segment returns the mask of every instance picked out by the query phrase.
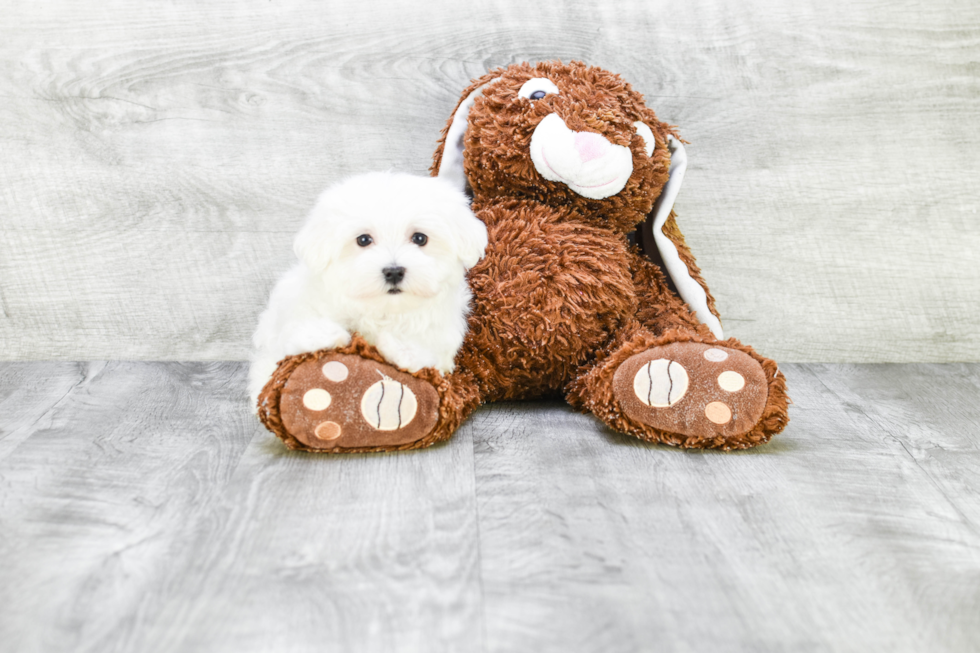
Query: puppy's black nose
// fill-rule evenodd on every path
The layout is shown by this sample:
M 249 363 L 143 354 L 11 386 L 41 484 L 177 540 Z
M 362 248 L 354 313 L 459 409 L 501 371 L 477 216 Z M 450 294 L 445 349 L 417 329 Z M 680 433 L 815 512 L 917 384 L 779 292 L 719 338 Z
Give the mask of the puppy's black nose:
M 390 266 L 383 269 L 382 272 L 386 282 L 395 285 L 399 284 L 403 279 L 405 275 L 405 268 L 401 266 Z

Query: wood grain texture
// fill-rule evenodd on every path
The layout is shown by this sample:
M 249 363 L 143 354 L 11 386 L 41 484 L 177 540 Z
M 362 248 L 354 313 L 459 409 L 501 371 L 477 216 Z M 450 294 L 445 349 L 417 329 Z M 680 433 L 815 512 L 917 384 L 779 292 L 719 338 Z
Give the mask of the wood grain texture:
M 0 363 L 0 413 L 3 417 L 0 423 L 0 461 L 35 431 L 49 426 L 53 409 L 66 399 L 79 384 L 84 382 L 90 372 L 98 370 L 98 365 L 90 367 L 83 364 L 53 361 L 28 365 L 14 363 Z
M 330 458 L 289 453 L 249 414 L 244 397 L 245 366 L 237 363 L 114 363 L 83 366 L 20 363 L 4 365 L 8 377 L 64 396 L 27 427 L 23 415 L 1 413 L 2 433 L 21 434 L 19 445 L 0 459 L 0 599 L 0 649 L 25 653 L 37 651 L 464 651 L 482 635 L 471 441 L 464 430 L 448 445 L 409 454 Z M 3 408 L 11 402 L 13 382 L 3 381 Z M 52 401 L 47 398 L 36 401 L 35 415 Z
M 241 408 L 241 364 L 194 364 L 100 363 L 64 370 L 45 365 L 18 364 L 20 377 L 36 376 L 31 385 L 60 385 L 64 376 L 76 384 L 0 463 L 0 547 L 7 562 L 0 590 L 0 630 L 5 647 L 12 651 L 65 650 L 124 650 L 127 634 L 147 611 L 153 613 L 157 597 L 149 589 L 166 579 L 181 556 L 181 534 L 227 479 L 256 429 Z
M 971 651 L 980 646 L 980 502 L 975 483 L 980 466 L 980 414 L 975 401 L 978 366 L 791 366 L 785 367 L 796 401 L 789 429 L 768 445 L 742 453 L 682 452 L 636 441 L 600 428 L 588 417 L 571 414 L 560 404 L 507 404 L 481 413 L 474 430 L 486 623 L 489 651 L 922 651 Z
M 289 266 L 291 238 L 319 190 L 347 174 L 388 167 L 424 173 L 440 129 L 467 80 L 493 67 L 522 60 L 580 59 L 620 72 L 689 140 L 691 165 L 677 205 L 680 221 L 716 297 L 728 331 L 784 361 L 980 361 L 980 226 L 975 181 L 980 167 L 980 85 L 975 71 L 980 12 L 971 1 L 786 3 L 764 0 L 740 3 L 627 0 L 607 5 L 574 1 L 452 3 L 434 0 L 422 11 L 407 3 L 276 2 L 136 3 L 13 2 L 5 5 L 0 38 L 0 351 L 2 359 L 243 359 L 255 320 L 276 277 Z
M 980 365 L 790 365 L 783 368 L 796 390 L 791 426 L 771 443 L 743 453 L 687 452 L 625 438 L 558 403 L 503 403 L 483 408 L 447 443 L 428 450 L 388 455 L 320 456 L 289 452 L 246 410 L 244 365 L 233 363 L 4 363 L 0 380 L 0 575 L 0 639 L 4 649 L 24 653 L 63 651 L 563 651 L 975 651 L 980 645 L 980 427 Z

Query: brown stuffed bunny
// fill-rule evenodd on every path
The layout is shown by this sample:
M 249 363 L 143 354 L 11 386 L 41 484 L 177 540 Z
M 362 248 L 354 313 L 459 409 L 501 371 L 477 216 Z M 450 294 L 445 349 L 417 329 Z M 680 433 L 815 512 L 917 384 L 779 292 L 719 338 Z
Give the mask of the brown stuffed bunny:
M 359 337 L 347 347 L 285 358 L 259 398 L 259 416 L 290 448 L 332 452 L 388 450 L 424 447 L 448 438 L 478 404 L 495 400 L 563 396 L 572 406 L 592 413 L 615 430 L 647 440 L 691 448 L 742 449 L 766 442 L 788 422 L 785 380 L 774 363 L 734 339 L 724 340 L 713 299 L 675 222 L 672 207 L 686 164 L 684 149 L 672 127 L 659 121 L 637 92 L 615 74 L 579 63 L 545 62 L 500 68 L 474 81 L 461 98 L 434 155 L 433 172 L 473 192 L 473 209 L 490 232 L 486 257 L 469 272 L 474 301 L 467 338 L 456 359 L 456 371 L 445 377 L 430 369 L 411 374 L 393 367 Z M 304 393 L 322 387 L 338 398 L 324 411 L 313 411 L 303 404 Z

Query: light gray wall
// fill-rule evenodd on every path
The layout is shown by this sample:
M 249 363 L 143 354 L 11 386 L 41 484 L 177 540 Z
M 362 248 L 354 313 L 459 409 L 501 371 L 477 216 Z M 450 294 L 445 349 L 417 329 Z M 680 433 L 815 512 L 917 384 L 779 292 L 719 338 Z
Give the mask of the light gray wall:
M 977 180 L 980 169 L 980 10 L 974 0 L 931 3 L 739 1 L 497 2 L 335 2 L 6 2 L 0 10 L 0 358 L 240 359 L 246 357 L 250 332 L 275 277 L 291 264 L 291 237 L 319 190 L 344 175 L 381 167 L 424 173 L 440 129 L 467 80 L 493 67 L 523 60 L 580 59 L 622 73 L 689 142 L 690 169 L 677 206 L 681 225 L 718 300 L 728 332 L 783 361 L 980 361 L 980 269 Z

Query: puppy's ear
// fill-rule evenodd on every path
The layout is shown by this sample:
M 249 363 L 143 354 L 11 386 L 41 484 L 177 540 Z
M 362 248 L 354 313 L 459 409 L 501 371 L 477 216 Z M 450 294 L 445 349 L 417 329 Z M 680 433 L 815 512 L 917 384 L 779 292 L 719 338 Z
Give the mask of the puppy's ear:
M 466 206 L 465 210 L 461 210 L 454 216 L 453 225 L 456 232 L 454 236 L 456 243 L 457 256 L 466 269 L 472 268 L 484 255 L 488 242 L 486 225 Z
M 451 187 L 451 184 L 440 178 L 432 181 L 441 187 L 441 211 L 443 215 L 443 221 L 457 257 L 466 269 L 473 267 L 483 256 L 488 242 L 488 238 L 486 226 L 471 210 L 469 200 L 463 193 Z
M 337 219 L 327 201 L 328 192 L 321 196 L 294 240 L 294 251 L 298 258 L 306 264 L 309 269 L 315 272 L 321 272 L 327 268 L 339 252 L 343 241 L 337 234 Z

